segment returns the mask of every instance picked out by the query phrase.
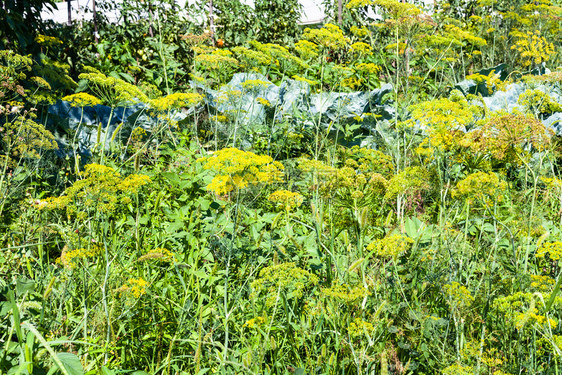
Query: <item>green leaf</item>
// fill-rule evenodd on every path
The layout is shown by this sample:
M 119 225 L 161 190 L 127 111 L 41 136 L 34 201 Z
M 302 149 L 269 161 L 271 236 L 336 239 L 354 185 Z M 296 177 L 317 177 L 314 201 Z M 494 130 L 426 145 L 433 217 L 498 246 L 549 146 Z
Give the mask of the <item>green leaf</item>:
M 82 365 L 79 359 L 75 354 L 71 353 L 57 353 L 57 356 L 60 361 L 69 375 L 84 375 L 84 370 Z

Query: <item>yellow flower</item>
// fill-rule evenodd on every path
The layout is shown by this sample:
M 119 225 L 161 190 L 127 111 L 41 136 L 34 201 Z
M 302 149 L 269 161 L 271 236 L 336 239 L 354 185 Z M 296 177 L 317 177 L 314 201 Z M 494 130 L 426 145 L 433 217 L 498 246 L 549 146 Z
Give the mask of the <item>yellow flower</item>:
M 474 299 L 469 290 L 465 287 L 457 282 L 453 282 L 444 286 L 444 290 L 447 297 L 447 301 L 451 308 L 456 309 L 461 309 L 470 306 Z
M 236 189 L 241 189 L 246 187 L 250 184 L 268 183 L 279 181 L 282 175 L 283 165 L 266 155 L 257 155 L 251 152 L 243 151 L 236 148 L 226 148 L 216 152 L 209 156 L 198 159 L 198 161 L 204 162 L 203 168 L 214 171 L 216 174 L 211 183 L 207 185 L 207 189 L 214 192 L 219 195 L 224 195 Z
M 543 243 L 541 247 L 537 251 L 535 256 L 538 258 L 544 258 L 548 254 L 550 259 L 554 260 L 558 260 L 562 259 L 562 242 L 558 241 L 553 242 L 549 242 Z
M 366 249 L 373 252 L 377 256 L 383 258 L 391 258 L 395 259 L 402 254 L 409 250 L 414 242 L 411 238 L 400 234 L 394 234 L 386 237 L 380 240 L 375 241 L 369 244 Z
M 148 286 L 148 282 L 141 277 L 137 279 L 133 278 L 130 279 L 116 291 L 120 294 L 128 293 L 132 295 L 133 297 L 138 298 L 145 294 L 147 290 L 146 290 Z
M 62 41 L 55 37 L 48 36 L 46 35 L 39 34 L 35 37 L 35 41 L 39 44 L 43 46 L 51 46 L 64 43 Z
M 372 50 L 371 46 L 365 43 L 361 42 L 355 42 L 357 43 L 353 43 L 350 47 L 352 51 L 360 54 L 364 54 L 368 55 L 371 54 Z
M 502 194 L 507 188 L 507 184 L 505 181 L 501 181 L 495 173 L 476 172 L 476 173 L 471 174 L 464 179 L 458 182 L 456 190 L 453 191 L 452 195 L 456 197 L 465 197 L 470 203 L 475 202 L 483 204 L 486 206 L 492 206 L 496 201 L 500 202 L 504 199 Z
M 78 266 L 79 260 L 84 259 L 92 258 L 102 253 L 102 248 L 99 244 L 93 243 L 87 248 L 69 249 L 65 246 L 61 254 L 60 258 L 60 262 L 65 268 L 72 269 L 76 268 Z
M 345 284 L 335 284 L 328 288 L 323 288 L 322 291 L 326 296 L 330 297 L 348 304 L 355 302 L 359 299 L 362 299 L 372 294 L 362 286 L 358 285 L 356 286 L 352 286 Z
M 258 90 L 262 88 L 266 88 L 272 84 L 268 82 L 262 80 L 256 79 L 254 80 L 247 80 L 241 83 L 241 85 L 244 89 L 249 91 Z
M 87 93 L 80 93 L 69 95 L 62 98 L 63 101 L 68 101 L 72 107 L 82 107 L 93 106 L 101 104 L 101 100 Z
M 298 299 L 302 297 L 305 290 L 313 287 L 319 282 L 319 278 L 315 275 L 307 271 L 296 266 L 295 263 L 289 262 L 263 268 L 259 273 L 259 277 L 251 283 L 252 291 L 250 298 L 256 298 L 263 292 L 266 296 L 266 302 L 267 306 L 274 306 L 280 293 L 285 293 L 287 299 L 293 298 Z
M 269 195 L 268 200 L 272 202 L 277 203 L 278 208 L 284 209 L 287 211 L 300 207 L 304 199 L 303 196 L 298 193 L 285 190 L 279 190 Z
M 369 322 L 365 321 L 360 318 L 356 318 L 349 324 L 348 329 L 348 335 L 352 337 L 371 336 L 376 328 Z
M 172 109 L 176 109 L 190 107 L 194 106 L 202 102 L 203 98 L 202 95 L 195 93 L 174 93 L 157 99 L 151 100 L 150 103 L 151 106 L 154 110 L 162 112 L 168 111 Z
M 243 326 L 244 327 L 252 329 L 255 329 L 267 323 L 267 317 L 257 316 L 259 317 L 253 318 L 245 322 Z

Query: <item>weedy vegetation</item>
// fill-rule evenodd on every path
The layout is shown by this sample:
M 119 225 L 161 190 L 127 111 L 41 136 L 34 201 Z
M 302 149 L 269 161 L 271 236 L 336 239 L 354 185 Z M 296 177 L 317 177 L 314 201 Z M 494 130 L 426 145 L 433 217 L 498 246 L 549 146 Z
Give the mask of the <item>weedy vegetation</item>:
M 136 374 L 472 374 L 485 375 L 562 374 L 562 158 L 562 2 L 555 0 L 439 0 L 430 8 L 397 0 L 345 0 L 338 16 L 338 1 L 324 0 L 328 18 L 324 25 L 298 27 L 299 1 L 256 1 L 254 10 L 235 0 L 214 2 L 214 33 L 206 23 L 210 5 L 203 0 L 188 8 L 193 19 L 182 19 L 173 0 L 122 1 L 123 22 L 113 25 L 99 16 L 94 23 L 54 26 L 41 22 L 38 11 L 52 2 L 34 0 L 23 10 L 9 3 L 0 8 L 8 26 L 0 34 L 0 374 Z

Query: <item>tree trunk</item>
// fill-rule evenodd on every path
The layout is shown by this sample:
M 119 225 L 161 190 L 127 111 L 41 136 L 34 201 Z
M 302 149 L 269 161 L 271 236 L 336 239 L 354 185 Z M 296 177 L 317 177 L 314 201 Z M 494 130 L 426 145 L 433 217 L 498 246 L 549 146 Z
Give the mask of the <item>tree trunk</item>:
M 342 0 L 338 0 L 338 23 L 340 26 L 341 28 L 342 24 Z
M 99 38 L 98 37 L 98 28 L 96 10 L 96 0 L 92 0 L 93 19 L 94 27 L 94 35 L 95 43 L 98 43 Z
M 209 0 L 209 21 L 211 38 L 213 46 L 216 44 L 215 39 L 214 20 L 213 1 L 214 0 Z

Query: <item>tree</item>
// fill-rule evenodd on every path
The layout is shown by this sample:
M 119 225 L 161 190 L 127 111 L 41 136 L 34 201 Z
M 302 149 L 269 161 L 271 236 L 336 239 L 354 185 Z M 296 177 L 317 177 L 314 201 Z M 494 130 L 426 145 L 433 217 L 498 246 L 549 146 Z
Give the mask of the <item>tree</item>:
M 302 7 L 298 0 L 255 0 L 255 10 L 257 21 L 259 28 L 258 38 L 261 42 L 284 43 L 292 41 L 299 33 L 298 23 L 302 11 Z
M 44 24 L 41 18 L 41 12 L 44 8 L 52 10 L 55 4 L 55 0 L 7 0 L 5 1 L 0 1 L 0 22 L 4 25 L 0 30 L 0 49 L 5 49 L 9 48 L 24 52 L 28 51 L 32 44 L 36 33 L 44 30 Z

